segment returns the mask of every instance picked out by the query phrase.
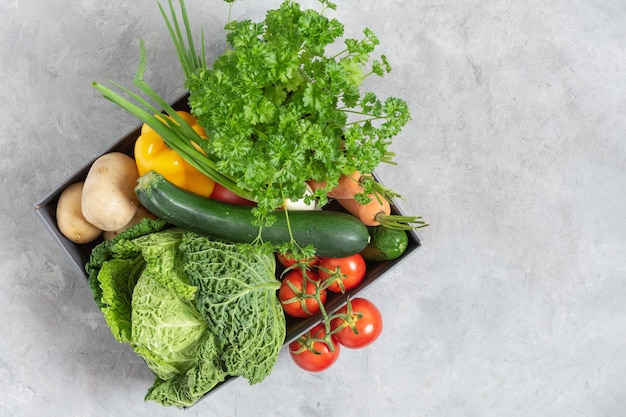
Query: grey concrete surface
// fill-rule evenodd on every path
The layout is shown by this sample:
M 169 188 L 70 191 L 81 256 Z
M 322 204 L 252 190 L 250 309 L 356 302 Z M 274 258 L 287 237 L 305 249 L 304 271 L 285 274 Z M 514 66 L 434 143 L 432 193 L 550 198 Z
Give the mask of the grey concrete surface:
M 113 339 L 93 301 L 86 283 L 34 215 L 32 206 L 138 123 L 93 92 L 90 82 L 112 80 L 130 84 L 137 62 L 139 37 L 145 40 L 149 55 L 149 81 L 170 100 L 183 93 L 180 69 L 154 1 L 6 0 L 0 2 L 0 179 L 2 186 L 0 233 L 0 416 L 248 416 L 619 417 L 626 411 L 626 148 L 626 3 L 622 0 L 484 1 L 364 0 L 359 2 L 339 0 L 338 17 L 354 35 L 367 25 L 377 34 L 394 70 L 386 79 L 368 85 L 383 94 L 407 99 L 414 119 L 394 143 L 398 165 L 380 168 L 383 181 L 406 196 L 402 209 L 425 217 L 432 226 L 422 231 L 425 246 L 363 293 L 381 307 L 387 325 L 381 339 L 363 351 L 345 351 L 337 365 L 322 374 L 308 374 L 295 368 L 284 349 L 271 376 L 254 387 L 238 379 L 189 410 L 166 409 L 142 399 L 153 378 L 140 359 Z M 222 50 L 226 4 L 218 0 L 187 0 L 194 23 L 204 26 L 210 57 Z M 236 3 L 233 16 L 257 18 L 280 2 L 244 0 Z

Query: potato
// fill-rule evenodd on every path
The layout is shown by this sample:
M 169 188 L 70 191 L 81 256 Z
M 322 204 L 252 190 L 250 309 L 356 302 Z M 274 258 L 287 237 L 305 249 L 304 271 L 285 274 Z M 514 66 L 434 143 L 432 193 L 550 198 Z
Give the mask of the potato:
M 72 184 L 65 188 L 60 194 L 56 210 L 57 225 L 60 231 L 65 237 L 74 242 L 79 244 L 91 242 L 100 236 L 102 230 L 88 222 L 84 217 L 82 213 L 81 204 L 84 183 L 81 181 Z
M 129 156 L 120 152 L 111 152 L 101 156 L 93 163 L 86 177 L 82 197 L 82 211 L 86 220 L 104 231 L 115 231 L 128 224 L 136 213 L 139 203 L 134 190 L 139 176 L 135 161 Z
M 106 240 L 111 240 L 122 232 L 137 224 L 144 218 L 148 217 L 154 219 L 158 217 L 142 206 L 140 204 L 135 214 L 129 223 L 117 230 L 113 231 L 105 231 L 103 234 L 103 238 Z

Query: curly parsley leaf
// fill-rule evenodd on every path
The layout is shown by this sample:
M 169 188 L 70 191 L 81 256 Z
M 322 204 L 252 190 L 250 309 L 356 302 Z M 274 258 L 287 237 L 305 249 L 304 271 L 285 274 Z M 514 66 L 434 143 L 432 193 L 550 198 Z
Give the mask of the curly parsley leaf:
M 257 212 L 260 218 L 283 203 L 283 198 L 298 199 L 303 195 L 307 179 L 326 180 L 328 188 L 315 194 L 325 203 L 325 192 L 334 186 L 342 174 L 348 174 L 357 169 L 365 173 L 372 172 L 379 163 L 389 161 L 388 144 L 410 119 L 408 105 L 396 97 L 382 102 L 371 92 L 361 93 L 359 88 L 368 76 L 388 73 L 391 69 L 385 56 L 372 62 L 371 55 L 380 41 L 369 28 L 363 29 L 363 39 L 344 39 L 345 49 L 334 56 L 328 56 L 325 51 L 344 35 L 344 26 L 336 19 L 327 17 L 323 12 L 337 8 L 333 2 L 321 0 L 322 12 L 303 8 L 295 1 L 284 1 L 277 10 L 268 11 L 264 20 L 258 23 L 250 20 L 232 21 L 226 25 L 229 49 L 215 60 L 211 68 L 204 67 L 189 75 L 186 85 L 190 93 L 190 107 L 212 140 L 202 143 L 203 149 L 216 163 L 224 175 L 237 179 L 239 187 L 250 190 L 253 198 L 258 204 Z
M 277 9 L 269 10 L 262 22 L 229 19 L 225 26 L 227 49 L 208 66 L 204 51 L 204 37 L 195 44 L 183 0 L 178 0 L 182 11 L 180 19 L 169 0 L 170 16 L 160 7 L 176 49 L 185 75 L 185 86 L 189 92 L 189 107 L 211 140 L 194 141 L 191 128 L 178 120 L 172 124 L 157 123 L 159 106 L 175 118 L 175 112 L 142 80 L 146 57 L 143 52 L 135 83 L 147 97 L 159 105 L 153 107 L 142 97 L 118 85 L 127 94 L 140 104 L 135 104 L 99 84 L 94 85 L 108 98 L 130 111 L 159 132 L 169 146 L 200 170 L 238 194 L 257 202 L 255 212 L 259 226 L 273 222 L 271 212 L 283 205 L 285 198 L 298 201 L 305 193 L 307 180 L 325 181 L 326 186 L 315 191 L 314 196 L 322 206 L 327 202 L 326 193 L 336 186 L 341 175 L 348 175 L 357 170 L 364 174 L 372 173 L 380 163 L 393 163 L 393 155 L 387 147 L 410 119 L 409 107 L 403 100 L 393 97 L 379 99 L 374 92 L 362 92 L 361 88 L 369 76 L 383 76 L 392 70 L 384 54 L 375 60 L 373 54 L 380 41 L 369 28 L 362 29 L 362 39 L 344 39 L 344 25 L 325 13 L 336 9 L 336 4 L 328 0 L 319 0 L 320 10 L 304 9 L 294 0 L 286 0 Z M 344 48 L 332 55 L 327 52 L 342 40 Z M 231 9 L 236 0 L 225 0 Z M 196 50 L 196 44 L 200 45 L 200 54 Z

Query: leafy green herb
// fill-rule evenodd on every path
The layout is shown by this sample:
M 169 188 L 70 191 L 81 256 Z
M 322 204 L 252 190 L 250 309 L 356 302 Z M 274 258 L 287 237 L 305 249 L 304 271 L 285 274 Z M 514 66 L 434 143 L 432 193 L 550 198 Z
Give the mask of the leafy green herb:
M 331 55 L 328 51 L 344 37 L 344 25 L 336 19 L 326 16 L 327 11 L 336 9 L 336 4 L 327 0 L 319 0 L 321 10 L 302 9 L 296 1 L 286 0 L 277 9 L 268 11 L 263 21 L 227 21 L 226 51 L 208 67 L 202 36 L 198 53 L 183 0 L 179 0 L 181 18 L 169 0 L 169 12 L 159 6 L 176 49 L 185 77 L 191 111 L 208 134 L 210 140 L 203 140 L 143 79 L 146 64 L 145 47 L 140 43 L 140 61 L 134 82 L 140 94 L 113 82 L 119 93 L 96 82 L 93 86 L 106 97 L 127 110 L 152 127 L 168 145 L 199 170 L 242 197 L 256 201 L 256 223 L 261 227 L 274 221 L 272 212 L 288 199 L 295 201 L 304 196 L 307 203 L 316 198 L 322 207 L 327 201 L 327 193 L 336 186 L 341 175 L 348 175 L 357 170 L 364 174 L 371 173 L 381 163 L 393 163 L 393 154 L 388 149 L 393 137 L 399 134 L 411 117 L 406 101 L 393 97 L 379 99 L 373 91 L 361 91 L 364 81 L 372 75 L 383 77 L 392 70 L 386 57 L 372 58 L 379 41 L 371 29 L 365 28 L 361 39 L 343 39 L 343 49 Z M 305 194 L 308 180 L 325 181 L 326 186 L 319 188 L 311 195 Z M 291 253 L 305 255 L 311 248 L 300 248 L 292 241 L 288 249 Z M 160 112 L 168 113 L 170 120 L 156 116 Z M 232 7 L 235 1 L 224 0 Z
M 268 11 L 264 21 L 258 22 L 247 20 L 229 22 L 226 27 L 229 49 L 208 68 L 195 61 L 196 70 L 186 75 L 190 107 L 212 140 L 200 144 L 215 162 L 219 171 L 237 180 L 238 187 L 250 190 L 261 217 L 282 204 L 284 198 L 297 199 L 304 195 L 306 180 L 327 180 L 327 187 L 317 191 L 314 197 L 325 203 L 326 193 L 336 185 L 340 176 L 357 170 L 370 174 L 379 164 L 391 160 L 387 148 L 393 138 L 410 119 L 408 107 L 403 100 L 392 97 L 382 101 L 372 92 L 360 93 L 362 82 L 371 75 L 383 76 L 391 70 L 390 65 L 384 56 L 372 63 L 371 56 L 380 40 L 366 27 L 363 39 L 347 39 L 343 50 L 331 56 L 325 51 L 343 36 L 344 27 L 339 21 L 314 10 L 302 10 L 297 2 L 285 1 L 278 9 Z M 321 1 L 324 10 L 336 8 L 333 3 Z M 190 59 L 194 54 L 190 49 L 179 54 Z
M 158 106 L 154 106 L 137 94 L 115 83 L 131 99 L 127 99 L 98 83 L 93 85 L 107 97 L 155 128 L 168 144 L 205 173 L 239 194 L 256 201 L 259 219 L 266 220 L 269 213 L 283 204 L 285 198 L 297 200 L 304 196 L 308 180 L 327 180 L 327 185 L 309 198 L 318 198 L 323 206 L 327 192 L 335 186 L 340 176 L 357 170 L 369 174 L 382 162 L 392 162 L 392 155 L 387 149 L 392 139 L 410 119 L 408 107 L 403 100 L 391 97 L 381 101 L 373 92 L 360 93 L 362 82 L 371 75 L 383 76 L 392 69 L 384 55 L 376 60 L 370 58 L 380 40 L 366 27 L 362 39 L 345 39 L 343 50 L 329 57 L 326 50 L 343 36 L 344 26 L 336 19 L 325 16 L 325 11 L 337 9 L 333 2 L 320 0 L 321 11 L 302 10 L 296 1 L 286 1 L 277 9 L 268 11 L 264 22 L 230 21 L 226 24 L 228 49 L 208 68 L 204 51 L 204 36 L 200 45 L 202 52 L 197 54 L 184 1 L 180 0 L 182 25 L 170 0 L 168 13 L 159 5 L 178 54 L 190 94 L 189 105 L 209 135 L 210 141 L 199 141 L 179 119 L 172 124 L 155 117 L 160 107 L 174 118 L 173 111 L 144 81 L 145 55 L 142 43 L 142 57 L 134 84 Z M 194 148 L 194 142 L 201 146 L 206 155 Z

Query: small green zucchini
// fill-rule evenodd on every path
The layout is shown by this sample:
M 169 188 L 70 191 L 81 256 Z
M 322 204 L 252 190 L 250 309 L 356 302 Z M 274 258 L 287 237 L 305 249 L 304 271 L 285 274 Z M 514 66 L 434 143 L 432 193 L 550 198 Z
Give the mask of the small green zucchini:
M 371 238 L 369 244 L 360 252 L 364 259 L 368 261 L 383 261 L 397 259 L 405 252 L 408 246 L 408 236 L 405 230 L 389 228 L 382 226 L 377 226 L 367 227 Z
M 367 228 L 356 218 L 343 212 L 327 211 L 288 211 L 288 220 L 284 211 L 275 211 L 276 220 L 272 225 L 260 227 L 253 224 L 255 217 L 251 207 L 222 202 L 203 197 L 185 190 L 171 183 L 158 173 L 152 171 L 139 178 L 135 191 L 141 204 L 155 215 L 174 225 L 211 238 L 237 243 L 253 243 L 260 236 L 263 242 L 270 242 L 275 245 L 291 241 L 291 237 L 301 247 L 311 244 L 316 248 L 316 255 L 324 257 L 347 257 L 360 252 L 368 243 L 370 238 Z

